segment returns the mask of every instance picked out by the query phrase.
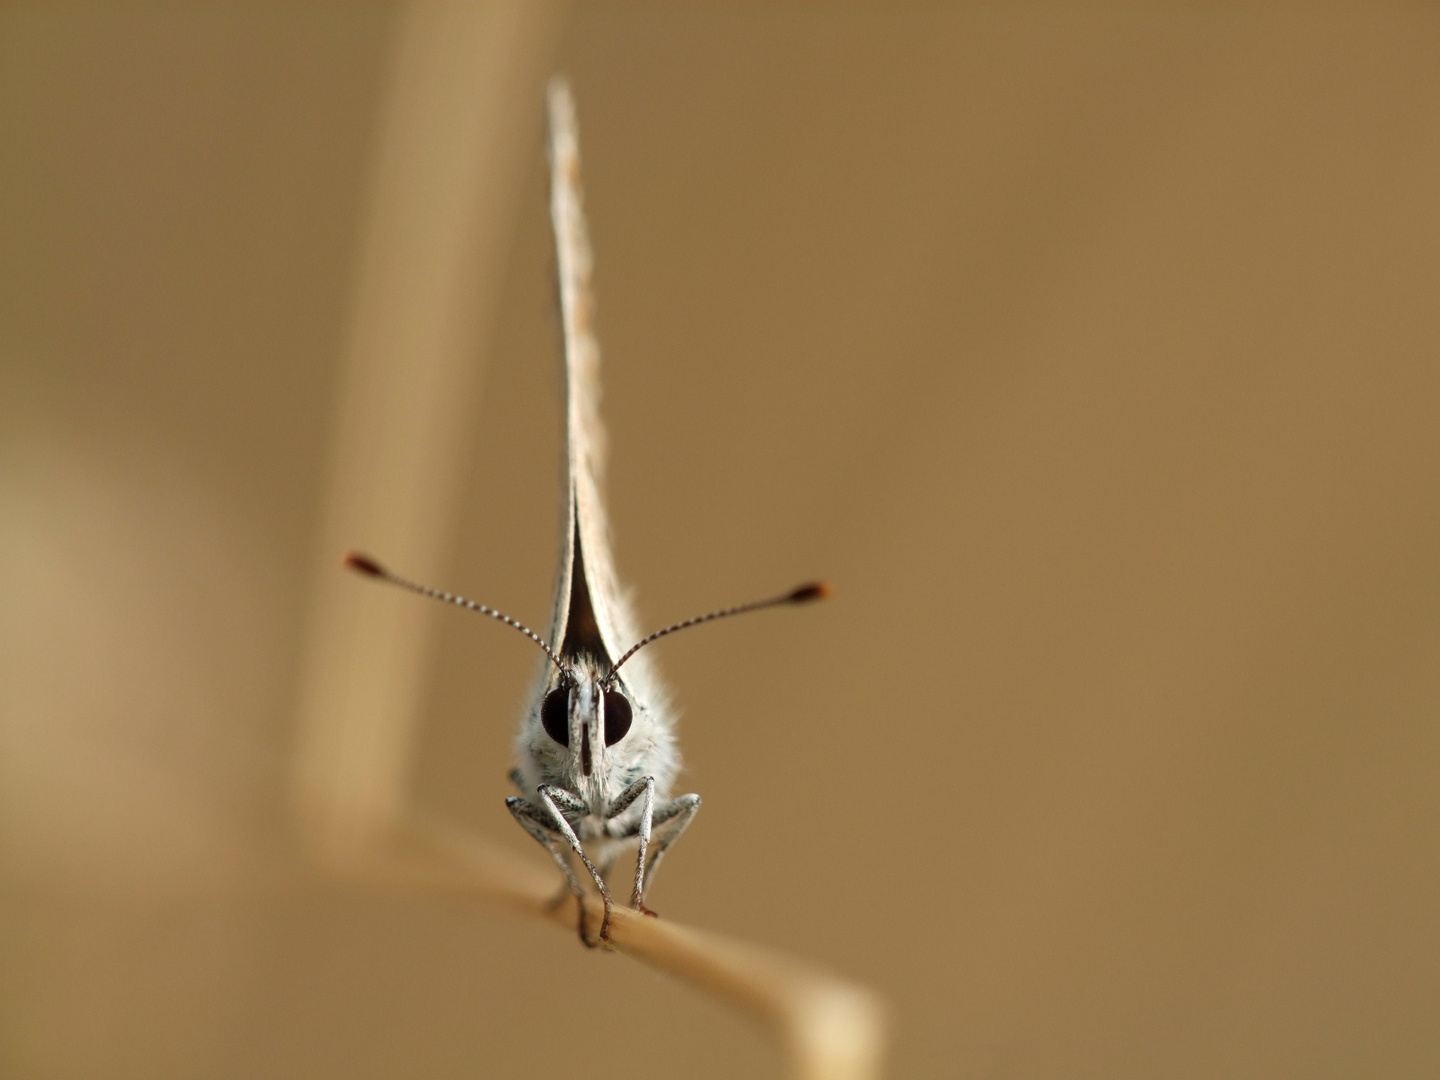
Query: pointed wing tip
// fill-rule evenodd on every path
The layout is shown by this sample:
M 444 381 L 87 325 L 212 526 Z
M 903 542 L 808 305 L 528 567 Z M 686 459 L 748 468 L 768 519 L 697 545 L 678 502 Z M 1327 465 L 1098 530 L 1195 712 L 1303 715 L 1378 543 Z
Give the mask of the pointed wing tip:
M 574 100 L 569 81 L 565 75 L 558 73 L 552 76 L 547 86 L 547 100 L 551 131 L 568 131 L 573 129 L 575 111 Z

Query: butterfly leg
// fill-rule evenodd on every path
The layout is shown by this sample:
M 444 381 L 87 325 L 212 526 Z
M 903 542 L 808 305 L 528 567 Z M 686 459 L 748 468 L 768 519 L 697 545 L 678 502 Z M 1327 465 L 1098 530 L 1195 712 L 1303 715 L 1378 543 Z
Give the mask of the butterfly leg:
M 680 796 L 655 809 L 653 825 L 658 832 L 642 884 L 642 895 L 650 887 L 659 864 L 665 853 L 691 823 L 701 804 L 701 796 L 692 793 Z
M 656 913 L 646 908 L 643 902 L 644 872 L 653 824 L 655 782 L 653 777 L 646 776 L 640 779 L 625 790 L 610 807 L 607 817 L 607 825 L 628 810 L 638 798 L 643 798 L 641 816 L 635 825 L 621 831 L 620 835 L 626 838 L 638 835 L 639 844 L 631 906 L 643 913 L 654 916 Z
M 552 828 L 563 836 L 590 874 L 601 896 L 605 908 L 598 940 L 608 940 L 613 901 L 604 878 L 585 852 L 574 830 L 562 812 L 561 806 L 575 813 L 585 813 L 588 809 L 585 803 L 570 792 L 552 785 L 539 785 L 537 793 L 543 805 L 550 815 Z M 581 936 L 584 941 L 583 912 L 582 905 Z
M 561 846 L 560 839 L 546 812 L 521 798 L 512 796 L 506 799 L 507 807 L 520 825 L 550 853 L 564 876 L 564 883 L 559 894 L 551 903 L 551 907 L 563 899 L 567 892 L 575 897 L 578 910 L 578 934 L 587 947 L 594 947 L 586 936 L 585 925 L 584 890 L 569 862 L 565 848 Z
M 624 838 L 640 835 L 642 839 L 641 856 L 637 863 L 637 898 L 631 903 L 646 914 L 656 914 L 642 904 L 644 895 L 652 883 L 656 869 L 665 852 L 689 825 L 701 803 L 700 795 L 686 794 L 654 809 L 648 823 L 643 819 L 619 834 Z M 642 836 L 641 831 L 647 823 L 651 832 Z M 648 867 L 644 859 L 648 848 Z M 653 838 L 653 847 L 649 842 Z
M 546 910 L 553 910 L 559 907 L 571 894 L 571 890 L 567 882 L 563 881 L 555 896 L 546 904 Z M 519 768 L 512 768 L 507 775 L 512 784 L 524 794 L 528 791 Z M 602 867 L 602 872 L 609 872 Z

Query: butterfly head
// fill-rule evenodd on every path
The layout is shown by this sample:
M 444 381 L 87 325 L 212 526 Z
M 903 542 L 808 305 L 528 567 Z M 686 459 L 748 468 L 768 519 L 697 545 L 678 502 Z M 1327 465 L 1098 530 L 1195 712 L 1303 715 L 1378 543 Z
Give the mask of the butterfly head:
M 630 734 L 639 709 L 627 687 L 611 679 L 612 669 L 608 662 L 584 655 L 571 659 L 548 680 L 537 709 L 538 729 L 532 737 L 532 747 L 557 765 L 563 761 L 566 778 L 579 787 L 602 786 L 616 759 L 626 752 L 620 748 Z

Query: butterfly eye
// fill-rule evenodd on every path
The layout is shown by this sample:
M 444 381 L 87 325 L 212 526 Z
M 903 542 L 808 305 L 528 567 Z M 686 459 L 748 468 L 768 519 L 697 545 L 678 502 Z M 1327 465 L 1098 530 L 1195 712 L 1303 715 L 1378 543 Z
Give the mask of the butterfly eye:
M 541 711 L 542 726 L 548 735 L 561 746 L 568 746 L 569 732 L 569 701 L 570 687 L 561 685 L 547 694 L 542 704 Z
M 614 745 L 623 739 L 630 729 L 633 717 L 631 704 L 623 694 L 617 691 L 612 690 L 604 693 L 605 724 L 604 741 L 607 746 Z

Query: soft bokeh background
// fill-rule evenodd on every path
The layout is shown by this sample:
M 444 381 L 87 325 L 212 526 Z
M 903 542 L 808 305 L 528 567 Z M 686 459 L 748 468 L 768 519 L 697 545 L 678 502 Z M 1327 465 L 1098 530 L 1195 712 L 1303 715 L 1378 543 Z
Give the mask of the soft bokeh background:
M 438 581 L 538 624 L 548 614 L 560 430 L 540 114 L 545 72 L 568 71 L 577 92 L 598 271 L 619 560 L 652 624 L 824 575 L 839 586 L 832 604 L 698 630 L 657 647 L 682 706 L 687 786 L 707 800 L 653 896 L 666 915 L 787 949 L 876 987 L 893 1005 L 892 1077 L 1440 1076 L 1440 302 L 1440 17 L 1429 7 L 719 7 L 584 4 L 535 30 L 509 111 L 507 229 L 476 255 L 491 273 L 445 508 Z M 0 12 L 0 620 L 0 1072 L 9 1077 L 777 1076 L 778 1061 L 748 1024 L 646 969 L 488 908 L 332 883 L 303 854 L 292 795 L 313 604 L 335 574 L 324 526 L 364 225 L 402 13 L 352 5 L 9 7 Z M 413 798 L 543 861 L 502 809 L 511 730 L 535 658 L 520 637 L 441 611 L 425 636 L 423 726 L 410 751 Z

